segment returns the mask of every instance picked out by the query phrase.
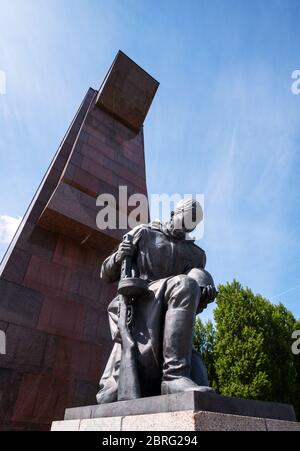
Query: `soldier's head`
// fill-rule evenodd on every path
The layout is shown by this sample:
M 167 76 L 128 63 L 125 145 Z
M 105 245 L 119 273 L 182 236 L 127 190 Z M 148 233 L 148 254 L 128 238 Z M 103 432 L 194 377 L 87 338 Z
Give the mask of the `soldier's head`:
M 190 198 L 188 199 L 183 199 L 177 203 L 174 212 L 171 213 L 171 217 L 172 231 L 175 235 L 181 235 L 193 231 L 197 226 L 203 219 L 203 211 L 200 203 L 196 200 Z

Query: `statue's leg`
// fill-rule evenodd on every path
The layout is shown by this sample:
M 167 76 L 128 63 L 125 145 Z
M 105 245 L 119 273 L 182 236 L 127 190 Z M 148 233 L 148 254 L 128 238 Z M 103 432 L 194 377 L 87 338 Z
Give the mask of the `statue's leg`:
M 171 278 L 168 280 L 164 298 L 166 309 L 163 343 L 163 379 L 161 389 L 163 394 L 168 394 L 194 390 L 200 391 L 213 392 L 212 388 L 205 386 L 199 386 L 191 380 L 191 368 L 192 344 L 195 318 L 200 296 L 200 290 L 199 286 L 195 280 L 186 275 L 180 275 Z

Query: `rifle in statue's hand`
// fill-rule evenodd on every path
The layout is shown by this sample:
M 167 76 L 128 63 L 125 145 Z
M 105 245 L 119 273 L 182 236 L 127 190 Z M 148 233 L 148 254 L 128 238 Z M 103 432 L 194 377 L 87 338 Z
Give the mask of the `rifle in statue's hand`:
M 121 357 L 119 373 L 118 392 L 118 400 L 121 401 L 141 398 L 141 393 L 138 373 L 137 358 L 137 347 L 131 333 L 131 328 L 134 318 L 134 302 L 135 298 L 149 291 L 146 281 L 133 276 L 132 265 L 132 256 L 126 256 L 122 262 L 121 279 L 118 286 L 119 302 L 119 313 L 118 326 L 121 339 L 122 352 Z M 132 236 L 128 235 L 124 237 L 124 242 L 132 243 Z

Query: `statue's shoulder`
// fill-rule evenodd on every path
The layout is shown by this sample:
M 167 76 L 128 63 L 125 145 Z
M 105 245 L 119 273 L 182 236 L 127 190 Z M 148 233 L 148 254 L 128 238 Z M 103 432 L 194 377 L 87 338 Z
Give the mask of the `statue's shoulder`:
M 194 242 L 193 241 L 192 246 L 193 252 L 197 259 L 198 263 L 201 268 L 205 268 L 207 260 L 206 254 L 204 250 Z
M 141 224 L 134 227 L 129 233 L 128 231 L 128 235 L 134 236 L 139 235 L 142 233 L 143 233 L 144 230 L 148 229 L 148 224 Z
M 148 229 L 152 230 L 163 231 L 163 223 L 159 220 L 157 219 L 153 221 L 148 224 L 147 225 Z
M 141 224 L 133 228 L 128 234 L 133 235 L 137 235 L 135 234 L 142 232 L 140 231 L 158 230 L 162 231 L 163 227 L 163 224 L 159 221 L 156 220 L 146 224 Z
M 140 237 L 146 232 L 152 230 L 157 230 L 159 229 L 156 224 L 155 225 L 152 221 L 151 223 L 145 224 L 141 224 L 133 228 L 128 234 L 133 236 L 134 237 Z
M 195 250 L 196 251 L 199 253 L 202 253 L 200 254 L 204 255 L 206 254 L 204 250 L 205 249 L 203 249 L 194 242 L 196 241 L 191 241 L 191 244 Z

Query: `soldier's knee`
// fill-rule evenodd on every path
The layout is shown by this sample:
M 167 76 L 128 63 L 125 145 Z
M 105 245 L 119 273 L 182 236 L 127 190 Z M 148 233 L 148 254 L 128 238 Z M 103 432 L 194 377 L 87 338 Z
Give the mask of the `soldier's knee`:
M 179 283 L 181 286 L 182 290 L 183 290 L 191 295 L 198 295 L 200 291 L 199 285 L 198 284 L 195 279 L 192 278 L 187 275 L 180 275 L 179 278 Z
M 178 300 L 182 300 L 181 301 L 182 306 L 188 306 L 188 308 L 193 310 L 197 308 L 200 297 L 200 288 L 197 282 L 192 278 L 187 275 L 180 275 L 177 284 L 177 294 Z
M 180 308 L 192 311 L 196 310 L 199 302 L 200 296 L 200 290 L 199 286 L 195 280 L 187 275 L 179 275 L 175 276 L 169 280 L 167 289 L 165 293 L 165 300 L 170 308 Z

